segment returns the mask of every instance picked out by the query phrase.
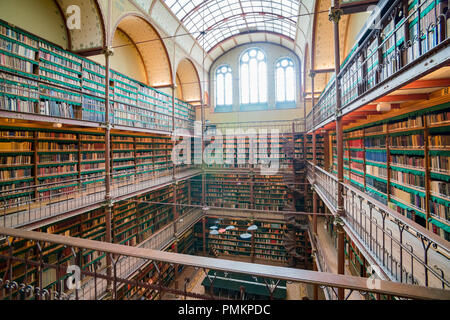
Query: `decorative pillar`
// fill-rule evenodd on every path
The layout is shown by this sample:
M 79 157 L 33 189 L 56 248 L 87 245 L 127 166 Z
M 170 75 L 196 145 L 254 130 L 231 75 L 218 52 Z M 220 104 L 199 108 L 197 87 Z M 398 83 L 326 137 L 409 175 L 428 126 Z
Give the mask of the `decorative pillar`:
M 345 271 L 344 238 L 343 222 L 341 217 L 345 216 L 344 205 L 344 198 L 343 194 L 344 190 L 343 185 L 343 128 L 341 108 L 341 97 L 340 74 L 340 58 L 339 35 L 339 21 L 343 13 L 339 6 L 339 0 L 333 0 L 329 13 L 329 20 L 333 22 L 334 34 L 334 49 L 335 71 L 336 103 L 336 129 L 337 151 L 337 176 L 338 180 L 337 195 L 337 217 L 335 217 L 335 224 L 337 228 L 338 254 L 338 274 L 344 274 Z M 338 299 L 344 299 L 344 288 L 338 288 Z
M 206 217 L 202 217 L 202 229 L 203 245 L 203 254 L 206 255 Z
M 312 139 L 313 149 L 312 147 L 313 155 L 313 180 L 312 193 L 313 199 L 312 197 L 313 207 L 313 231 L 314 235 L 317 235 L 317 194 L 315 191 L 314 187 L 316 174 L 315 175 L 317 162 L 316 147 L 316 133 L 314 127 L 313 128 L 313 134 Z M 315 90 L 314 85 L 314 80 L 315 74 L 312 70 L 310 73 L 311 81 L 311 93 L 312 91 L 311 98 L 312 106 L 314 107 L 315 102 L 315 98 L 314 94 Z M 313 123 L 315 123 L 315 116 L 313 111 Z
M 176 88 L 176 84 L 174 84 L 171 86 L 172 92 L 172 139 L 175 139 L 175 98 Z M 172 178 L 175 182 L 176 178 L 176 166 L 174 162 L 172 160 Z M 175 147 L 176 141 L 177 140 L 173 140 L 173 148 Z
M 110 109 L 110 57 L 113 56 L 113 49 L 110 47 L 106 47 L 103 51 L 105 58 L 105 121 L 104 125 L 105 129 L 105 242 L 109 243 L 113 243 L 112 234 L 112 213 L 113 201 L 111 197 L 111 129 L 112 125 L 110 119 L 111 110 Z M 112 276 L 112 262 L 111 257 L 108 253 L 106 256 L 107 272 L 107 276 Z M 111 290 L 111 281 L 107 280 L 107 290 Z
M 317 267 L 318 261 L 317 256 L 317 252 L 315 249 L 312 253 L 313 261 L 313 271 L 318 271 L 318 265 Z M 319 286 L 316 284 L 314 284 L 313 287 L 313 298 L 314 300 L 318 300 L 318 292 Z

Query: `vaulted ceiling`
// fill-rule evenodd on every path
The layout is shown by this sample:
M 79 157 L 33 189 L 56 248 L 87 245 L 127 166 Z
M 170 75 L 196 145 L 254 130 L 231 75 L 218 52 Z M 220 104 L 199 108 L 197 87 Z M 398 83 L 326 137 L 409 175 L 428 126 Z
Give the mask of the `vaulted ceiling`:
M 313 7 L 314 0 L 180 0 L 164 0 L 165 3 L 176 16 L 188 31 L 204 49 L 213 60 L 231 48 L 237 45 L 252 42 L 270 42 L 279 44 L 297 52 L 301 57 L 303 46 L 300 44 L 305 42 Z M 298 41 L 300 45 L 296 45 Z

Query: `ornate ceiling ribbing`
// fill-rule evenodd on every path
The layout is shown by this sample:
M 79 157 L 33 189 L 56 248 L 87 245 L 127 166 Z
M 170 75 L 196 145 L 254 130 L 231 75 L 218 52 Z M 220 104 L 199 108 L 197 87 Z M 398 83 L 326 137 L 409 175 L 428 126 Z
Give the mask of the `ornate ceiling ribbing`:
M 277 0 L 273 1 L 265 0 L 174 0 L 164 0 L 167 5 L 177 17 L 184 25 L 189 32 L 194 36 L 207 52 L 223 41 L 236 35 L 252 32 L 265 32 L 279 35 L 295 42 L 296 28 L 300 6 L 300 0 Z

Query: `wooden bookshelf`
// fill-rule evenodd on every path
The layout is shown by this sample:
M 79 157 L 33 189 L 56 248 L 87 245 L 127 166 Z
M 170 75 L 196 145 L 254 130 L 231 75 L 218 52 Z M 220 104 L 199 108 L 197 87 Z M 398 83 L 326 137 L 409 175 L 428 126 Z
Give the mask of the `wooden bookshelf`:
M 106 87 L 104 67 L 90 60 L 67 51 L 40 38 L 31 35 L 25 31 L 0 20 L 0 69 L 13 74 L 3 74 L 0 78 L 0 109 L 28 113 L 34 113 L 51 116 L 89 121 L 104 122 L 105 118 L 104 110 Z M 176 117 L 175 124 L 179 127 L 191 126 L 196 117 L 194 107 L 176 98 L 172 107 L 172 97 L 116 71 L 112 70 L 110 79 L 111 121 L 115 124 L 130 127 L 136 127 L 168 131 L 172 131 L 172 108 Z
M 390 117 L 386 116 L 381 120 L 351 128 L 344 131 L 344 176 L 347 182 L 370 195 L 381 202 L 425 227 L 426 226 L 435 233 L 448 240 L 450 239 L 450 203 L 448 199 L 450 195 L 450 151 L 450 105 L 449 102 Z M 336 149 L 335 134 L 329 134 L 332 141 L 333 163 L 332 171 L 337 174 Z
M 289 257 L 285 247 L 285 234 L 289 231 L 288 226 L 284 223 L 278 223 L 262 221 L 252 221 L 236 219 L 220 219 L 217 225 L 217 218 L 211 217 L 206 219 L 206 252 L 214 252 L 221 256 L 242 256 L 275 262 L 287 263 Z M 306 250 L 310 253 L 309 243 L 307 243 L 306 234 L 303 230 L 296 233 L 298 250 Z M 200 221 L 194 228 L 194 235 L 196 239 L 196 243 L 195 247 L 197 251 L 201 251 L 203 242 L 202 225 Z M 258 225 L 258 230 L 253 232 L 253 239 L 241 239 L 240 234 L 249 232 L 246 229 L 252 224 Z M 219 229 L 234 225 L 235 229 L 222 232 L 217 235 L 210 234 L 210 226 L 219 226 Z

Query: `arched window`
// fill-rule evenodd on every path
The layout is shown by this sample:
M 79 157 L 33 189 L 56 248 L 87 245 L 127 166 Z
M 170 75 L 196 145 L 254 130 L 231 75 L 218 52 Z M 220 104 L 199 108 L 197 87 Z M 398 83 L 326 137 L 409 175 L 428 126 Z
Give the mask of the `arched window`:
M 229 65 L 224 65 L 217 68 L 216 73 L 216 106 L 223 106 L 227 105 L 228 106 L 232 105 L 233 98 L 232 95 L 232 87 L 233 83 L 232 78 L 232 71 Z
M 293 60 L 289 58 L 283 58 L 277 61 L 275 68 L 276 68 L 275 74 L 276 76 L 276 92 L 277 102 L 282 103 L 291 102 L 295 102 L 295 72 Z
M 240 73 L 241 95 L 241 104 L 258 104 L 267 103 L 267 67 L 265 55 L 262 50 L 255 48 L 251 48 L 244 52 L 240 61 Z

